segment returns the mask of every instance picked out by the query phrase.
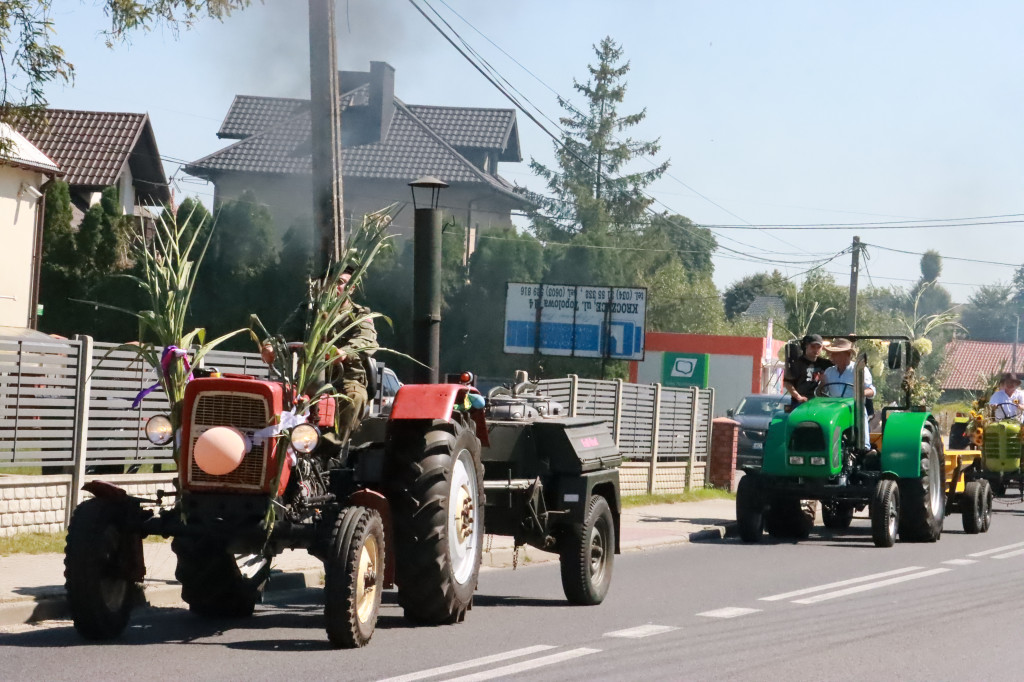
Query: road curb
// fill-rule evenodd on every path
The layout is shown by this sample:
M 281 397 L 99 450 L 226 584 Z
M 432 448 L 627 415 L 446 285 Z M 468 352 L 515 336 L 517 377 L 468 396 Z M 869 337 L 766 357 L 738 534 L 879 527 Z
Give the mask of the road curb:
M 70 612 L 66 597 L 61 590 L 53 593 L 4 602 L 0 602 L 0 627 L 11 626 L 53 620 L 63 620 L 70 619 Z M 280 592 L 320 588 L 322 584 L 323 572 L 322 568 L 311 568 L 292 571 L 273 571 L 266 587 L 266 592 Z M 182 604 L 180 583 L 163 583 L 144 586 L 144 606 L 155 607 L 168 607 Z
M 64 620 L 70 618 L 69 608 L 63 590 L 56 590 L 51 593 L 4 602 L 0 602 L 0 627 L 19 625 L 50 620 Z M 735 521 L 721 525 L 710 527 L 684 535 L 662 538 L 647 543 L 640 541 L 623 545 L 622 550 L 632 552 L 690 543 L 712 541 L 735 536 L 737 526 Z M 265 591 L 272 593 L 312 589 L 319 589 L 323 583 L 323 567 L 318 567 L 289 571 L 272 571 Z M 150 585 L 144 588 L 145 605 L 152 607 L 169 607 L 181 604 L 180 584 L 170 582 Z M 513 550 L 503 548 L 490 552 L 481 568 L 486 571 L 507 569 L 512 567 Z M 521 566 L 549 563 L 557 560 L 557 556 L 526 559 L 525 548 Z M 507 554 L 507 563 L 503 561 Z

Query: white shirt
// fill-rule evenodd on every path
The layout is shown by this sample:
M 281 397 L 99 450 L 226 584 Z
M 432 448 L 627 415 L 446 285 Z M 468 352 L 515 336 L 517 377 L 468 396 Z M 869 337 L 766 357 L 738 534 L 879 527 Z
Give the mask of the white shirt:
M 1019 388 L 1014 391 L 1012 395 L 1008 395 L 1003 388 L 997 391 L 990 398 L 989 405 L 995 406 L 994 415 L 996 419 L 1016 418 L 1020 421 L 1024 416 L 1024 392 Z
M 841 374 L 835 366 L 828 367 L 824 372 L 820 383 L 822 394 L 829 397 L 853 397 L 854 375 L 855 363 L 850 363 Z M 864 389 L 874 388 L 871 373 L 866 366 L 864 372 Z

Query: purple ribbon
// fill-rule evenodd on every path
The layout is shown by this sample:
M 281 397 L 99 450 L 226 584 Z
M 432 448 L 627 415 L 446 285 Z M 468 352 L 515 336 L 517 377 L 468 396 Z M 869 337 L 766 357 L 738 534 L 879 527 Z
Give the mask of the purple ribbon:
M 172 362 L 177 358 L 181 359 L 188 374 L 186 378 L 186 383 L 192 379 L 192 372 L 188 358 L 188 352 L 173 345 L 169 345 L 163 351 L 160 362 L 161 366 L 161 370 L 164 378 L 168 378 L 170 373 Z M 161 389 L 161 384 L 159 381 L 138 393 L 133 402 L 132 407 L 134 409 L 138 408 L 145 397 L 155 390 Z

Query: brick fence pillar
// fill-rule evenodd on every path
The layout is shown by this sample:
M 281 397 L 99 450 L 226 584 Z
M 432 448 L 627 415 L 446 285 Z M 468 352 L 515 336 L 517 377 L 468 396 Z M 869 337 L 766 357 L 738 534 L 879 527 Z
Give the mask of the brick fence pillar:
M 728 418 L 717 418 L 712 421 L 712 433 L 708 474 L 709 481 L 713 487 L 725 489 L 731 491 L 735 490 L 734 482 L 739 422 Z

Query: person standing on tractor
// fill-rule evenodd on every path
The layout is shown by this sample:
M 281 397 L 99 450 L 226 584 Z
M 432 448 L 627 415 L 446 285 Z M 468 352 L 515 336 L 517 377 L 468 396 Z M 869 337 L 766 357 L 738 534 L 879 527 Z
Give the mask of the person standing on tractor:
M 370 309 L 352 302 L 349 286 L 355 268 L 350 265 L 338 276 L 336 293 L 339 298 L 344 297 L 338 320 L 331 334 L 337 334 L 347 327 L 335 346 L 332 366 L 328 368 L 325 379 L 331 384 L 340 398 L 335 422 L 337 434 L 325 433 L 323 439 L 335 442 L 336 447 L 344 444 L 360 421 L 369 399 L 367 390 L 368 382 L 366 359 L 377 349 L 377 336 Z M 264 342 L 261 348 L 261 355 L 266 364 L 273 364 L 275 357 L 274 347 L 268 342 Z M 331 279 L 327 274 L 317 286 L 325 286 Z
M 855 397 L 853 393 L 855 382 L 855 363 L 852 362 L 855 351 L 853 344 L 849 339 L 837 338 L 825 347 L 834 365 L 824 371 L 817 395 L 832 397 Z M 868 368 L 864 366 L 863 373 L 864 399 L 874 398 L 875 390 L 871 374 Z M 865 449 L 870 449 L 870 442 L 868 430 L 866 426 L 868 422 L 867 408 L 864 412 L 864 440 L 862 444 Z
M 993 407 L 994 418 L 998 420 L 1014 418 L 1020 421 L 1024 421 L 1024 392 L 1020 388 L 1022 382 L 1017 374 L 1008 372 L 1003 374 L 1000 381 L 999 390 L 993 393 L 988 404 Z
M 334 367 L 328 371 L 327 379 L 345 399 L 339 407 L 336 423 L 339 442 L 344 444 L 360 421 L 368 401 L 367 387 L 368 383 L 366 358 L 372 354 L 377 345 L 377 336 L 370 309 L 352 302 L 351 291 L 345 293 L 355 269 L 350 265 L 341 273 L 337 290 L 338 295 L 346 297 L 339 326 L 347 326 L 354 322 L 359 321 L 341 337 L 337 345 L 338 355 L 334 362 Z
M 823 372 L 832 365 L 830 361 L 820 356 L 823 346 L 823 341 L 821 336 L 817 334 L 808 334 L 800 341 L 801 355 L 787 364 L 785 371 L 783 385 L 791 397 L 793 406 L 798 405 L 813 397 Z

